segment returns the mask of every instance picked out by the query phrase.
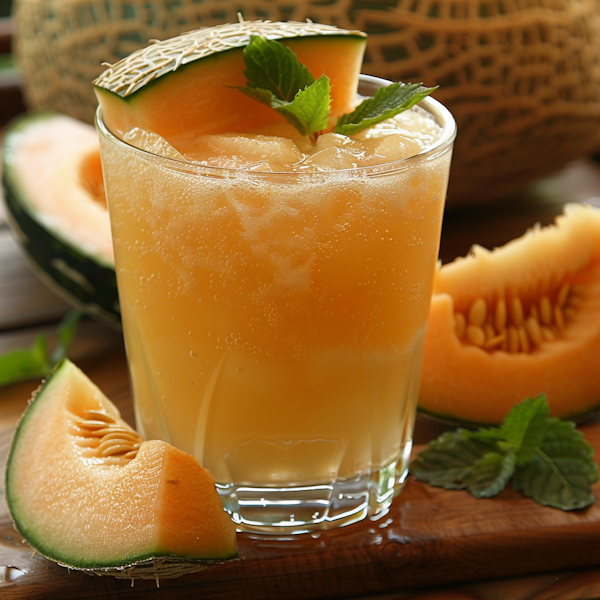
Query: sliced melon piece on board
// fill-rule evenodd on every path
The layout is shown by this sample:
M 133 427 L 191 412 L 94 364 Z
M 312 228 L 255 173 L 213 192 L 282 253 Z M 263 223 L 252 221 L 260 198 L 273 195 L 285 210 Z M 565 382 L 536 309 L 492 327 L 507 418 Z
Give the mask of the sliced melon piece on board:
M 278 40 L 291 48 L 316 78 L 324 74 L 330 78 L 332 100 L 331 109 L 332 119 L 353 109 L 366 42 L 364 33 L 313 23 L 250 21 L 196 30 L 149 46 L 133 53 L 106 70 L 94 83 L 105 123 L 112 132 L 120 136 L 135 127 L 158 133 L 180 150 L 187 139 L 204 133 L 249 132 L 285 121 L 274 110 L 255 101 L 235 88 L 246 84 L 243 50 L 253 34 Z
M 71 303 L 88 313 L 114 325 L 120 323 L 120 318 L 109 217 L 105 202 L 97 134 L 94 127 L 55 113 L 27 114 L 13 122 L 6 131 L 3 144 L 2 163 L 4 195 L 9 222 L 34 269 L 49 286 Z
M 121 417 L 118 410 L 76 366 L 64 359 L 37 392 L 17 426 L 10 448 L 6 468 L 6 501 L 11 516 L 19 532 L 38 553 L 69 568 L 134 577 L 167 577 L 204 568 L 208 565 L 237 556 L 234 524 L 223 509 L 212 474 L 200 466 L 196 458 L 162 441 L 144 441 Z
M 580 419 L 600 409 L 600 211 L 588 205 L 568 205 L 554 225 L 545 228 L 535 227 L 520 238 L 491 252 L 476 246 L 470 255 L 443 266 L 436 274 L 425 348 L 419 404 L 421 410 L 454 422 L 485 424 L 499 424 L 514 405 L 526 398 L 546 393 L 553 416 Z

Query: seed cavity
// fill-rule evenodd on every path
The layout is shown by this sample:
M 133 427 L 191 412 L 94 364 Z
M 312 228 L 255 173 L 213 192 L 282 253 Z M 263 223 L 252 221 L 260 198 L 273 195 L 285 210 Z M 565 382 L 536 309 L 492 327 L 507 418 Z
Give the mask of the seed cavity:
M 570 320 L 574 317 L 581 300 L 581 288 L 566 281 L 533 300 L 516 296 L 508 298 L 501 297 L 494 302 L 489 302 L 481 297 L 476 298 L 464 312 L 456 312 L 454 316 L 454 328 L 456 336 L 462 343 L 482 348 L 489 352 L 502 351 L 512 353 L 531 353 L 544 344 L 551 342 L 561 337 Z
M 71 423 L 70 432 L 73 436 L 79 454 L 86 462 L 106 466 L 124 466 L 135 458 L 143 440 L 136 431 L 121 421 L 117 421 L 111 416 L 100 410 L 86 410 L 82 416 L 73 414 Z

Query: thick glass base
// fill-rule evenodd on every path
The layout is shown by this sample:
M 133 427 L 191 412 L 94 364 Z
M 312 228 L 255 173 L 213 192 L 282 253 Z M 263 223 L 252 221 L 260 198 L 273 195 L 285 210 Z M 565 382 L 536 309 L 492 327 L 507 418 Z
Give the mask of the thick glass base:
M 225 509 L 229 512 L 239 531 L 279 535 L 290 535 L 341 527 L 357 522 L 369 516 L 374 516 L 389 508 L 394 497 L 401 489 L 407 476 L 410 447 L 403 457 L 371 473 L 353 479 L 339 480 L 329 484 L 281 487 L 258 487 L 247 485 L 216 485 Z

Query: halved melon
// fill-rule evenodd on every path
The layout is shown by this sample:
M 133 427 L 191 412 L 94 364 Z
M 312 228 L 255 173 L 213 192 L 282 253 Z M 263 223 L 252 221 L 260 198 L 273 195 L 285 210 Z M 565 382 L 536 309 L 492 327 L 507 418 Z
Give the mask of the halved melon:
M 237 23 L 200 29 L 151 45 L 132 54 L 106 70 L 94 83 L 104 120 L 109 129 L 121 136 L 134 127 L 156 132 L 180 149 L 186 140 L 205 133 L 249 132 L 284 121 L 275 111 L 253 100 L 235 88 L 246 84 L 243 50 L 253 34 L 280 41 L 291 48 L 316 78 L 325 73 L 330 79 L 332 96 L 331 113 L 332 119 L 353 109 L 366 41 L 365 34 L 309 22 L 301 23 L 291 22 L 245 21 Z
M 3 143 L 2 164 L 4 196 L 9 222 L 36 273 L 53 289 L 68 301 L 84 311 L 112 325 L 119 325 L 120 318 L 110 225 L 104 194 L 98 139 L 94 127 L 69 117 L 48 113 L 27 114 L 14 121 L 7 129 Z
M 526 398 L 545 392 L 553 415 L 564 418 L 580 419 L 600 409 L 600 211 L 588 205 L 568 205 L 554 225 L 545 228 L 535 227 L 523 236 L 492 252 L 476 246 L 470 254 L 440 268 L 436 274 L 426 342 L 419 403 L 420 410 L 454 422 L 485 424 L 499 424 L 515 404 Z
M 50 559 L 71 568 L 119 574 L 124 570 L 129 578 L 139 576 L 164 577 L 202 568 L 210 563 L 236 557 L 235 526 L 221 505 L 212 474 L 200 466 L 196 458 L 162 441 L 144 441 L 121 417 L 118 410 L 76 366 L 65 359 L 41 386 L 19 422 L 10 447 L 6 469 L 6 502 L 16 528 L 35 550 Z

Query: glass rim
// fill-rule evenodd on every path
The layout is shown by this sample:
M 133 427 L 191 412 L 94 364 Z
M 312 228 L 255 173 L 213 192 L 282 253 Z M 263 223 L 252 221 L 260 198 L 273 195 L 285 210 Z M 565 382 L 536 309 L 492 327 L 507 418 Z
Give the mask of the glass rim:
M 276 181 L 280 179 L 300 178 L 304 181 L 309 180 L 319 180 L 336 176 L 352 175 L 379 176 L 411 168 L 417 163 L 429 162 L 440 157 L 451 149 L 457 133 L 456 123 L 450 111 L 440 101 L 428 96 L 417 104 L 433 116 L 443 130 L 435 142 L 418 153 L 407 157 L 374 165 L 363 166 L 341 169 L 318 171 L 259 171 L 241 167 L 236 168 L 207 165 L 196 162 L 167 157 L 139 148 L 125 141 L 110 131 L 102 118 L 101 106 L 97 107 L 94 121 L 98 133 L 111 143 L 123 150 L 144 156 L 170 170 L 181 171 L 191 174 L 203 175 L 223 179 L 239 177 Z M 391 85 L 392 81 L 364 74 L 359 74 L 359 90 L 361 84 L 377 87 L 385 87 Z

